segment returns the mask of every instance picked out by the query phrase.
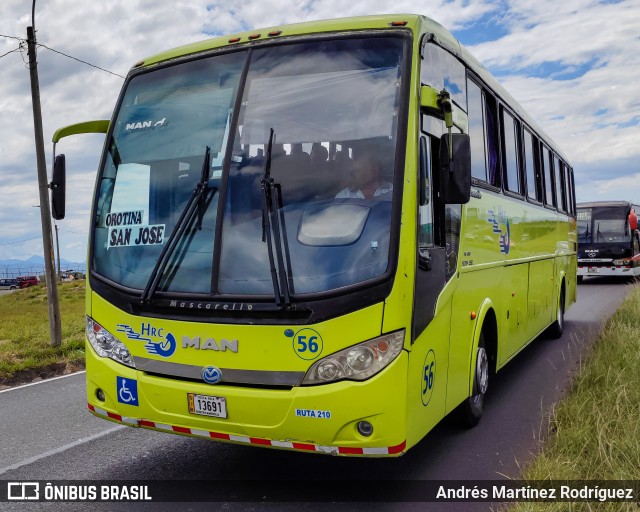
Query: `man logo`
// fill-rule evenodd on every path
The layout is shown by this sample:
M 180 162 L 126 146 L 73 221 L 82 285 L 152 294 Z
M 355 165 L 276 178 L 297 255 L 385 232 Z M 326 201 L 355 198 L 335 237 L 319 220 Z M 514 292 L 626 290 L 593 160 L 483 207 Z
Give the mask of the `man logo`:
M 220 369 L 216 367 L 212 366 L 208 366 L 203 368 L 201 372 L 201 376 L 204 381 L 209 384 L 216 384 L 222 380 L 222 373 Z
M 127 123 L 125 127 L 125 131 L 139 130 L 143 130 L 152 129 L 158 127 L 163 127 L 167 121 L 166 117 L 154 122 L 153 120 L 147 120 L 139 122 Z

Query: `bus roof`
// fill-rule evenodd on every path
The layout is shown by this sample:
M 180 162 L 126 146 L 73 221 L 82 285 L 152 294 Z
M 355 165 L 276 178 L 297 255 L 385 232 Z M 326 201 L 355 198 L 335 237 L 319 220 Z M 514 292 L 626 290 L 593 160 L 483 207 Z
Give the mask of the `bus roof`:
M 631 201 L 617 200 L 610 201 L 596 201 L 576 203 L 576 208 L 589 208 L 606 207 L 621 206 L 619 207 L 626 206 L 631 207 L 632 205 Z
M 333 32 L 344 33 L 360 30 L 401 29 L 409 29 L 418 34 L 427 33 L 441 46 L 445 48 L 466 64 L 476 75 L 480 77 L 499 98 L 518 114 L 537 135 L 544 139 L 559 156 L 569 165 L 569 160 L 563 152 L 487 69 L 444 27 L 432 19 L 421 15 L 402 14 L 378 15 L 344 18 L 306 22 L 256 29 L 249 31 L 224 35 L 170 49 L 146 58 L 135 65 L 133 69 L 143 66 L 150 66 L 178 58 L 195 55 L 216 49 L 245 47 L 261 43 L 266 40 L 287 39 L 291 37 Z M 405 24 L 394 24 L 394 22 L 402 22 Z

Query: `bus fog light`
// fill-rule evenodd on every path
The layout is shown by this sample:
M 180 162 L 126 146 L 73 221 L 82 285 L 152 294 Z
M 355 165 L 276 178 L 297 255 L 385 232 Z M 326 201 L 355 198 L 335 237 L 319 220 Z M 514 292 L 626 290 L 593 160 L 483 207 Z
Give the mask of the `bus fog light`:
M 321 384 L 341 380 L 355 380 L 360 381 L 365 380 L 378 373 L 396 359 L 402 350 L 404 342 L 405 331 L 401 330 L 363 342 L 330 355 L 314 363 L 309 369 L 303 380 L 302 385 Z
M 357 425 L 358 432 L 362 435 L 366 437 L 372 436 L 373 432 L 373 426 L 370 422 L 366 421 L 360 421 Z
M 132 356 L 127 347 L 118 339 L 87 315 L 86 320 L 86 336 L 91 346 L 100 357 L 109 358 L 122 364 L 130 367 L 135 368 Z
M 105 397 L 104 391 L 102 389 L 98 388 L 96 391 L 96 397 L 99 401 L 104 402 L 106 398 Z

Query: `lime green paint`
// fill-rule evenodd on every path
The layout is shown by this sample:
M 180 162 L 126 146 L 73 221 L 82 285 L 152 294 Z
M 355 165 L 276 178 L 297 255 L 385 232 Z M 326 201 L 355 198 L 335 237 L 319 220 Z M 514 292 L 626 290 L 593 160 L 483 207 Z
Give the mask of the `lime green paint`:
M 424 85 L 420 87 L 421 99 L 420 105 L 424 108 L 439 109 L 438 100 L 438 90 L 430 86 Z
M 62 138 L 73 135 L 89 133 L 107 133 L 110 122 L 109 120 L 93 120 L 95 121 L 90 121 L 78 123 L 59 128 L 53 133 L 52 142 L 56 143 Z

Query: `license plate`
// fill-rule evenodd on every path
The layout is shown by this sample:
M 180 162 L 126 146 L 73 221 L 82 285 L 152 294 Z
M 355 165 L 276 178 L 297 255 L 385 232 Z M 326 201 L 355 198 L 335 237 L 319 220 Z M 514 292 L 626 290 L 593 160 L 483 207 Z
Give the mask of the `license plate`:
M 599 272 L 599 268 L 595 267 L 589 267 L 588 269 L 588 273 L 597 273 Z
M 221 418 L 227 418 L 226 399 L 225 397 L 212 396 L 188 393 L 188 400 L 189 412 L 192 414 L 209 416 Z

